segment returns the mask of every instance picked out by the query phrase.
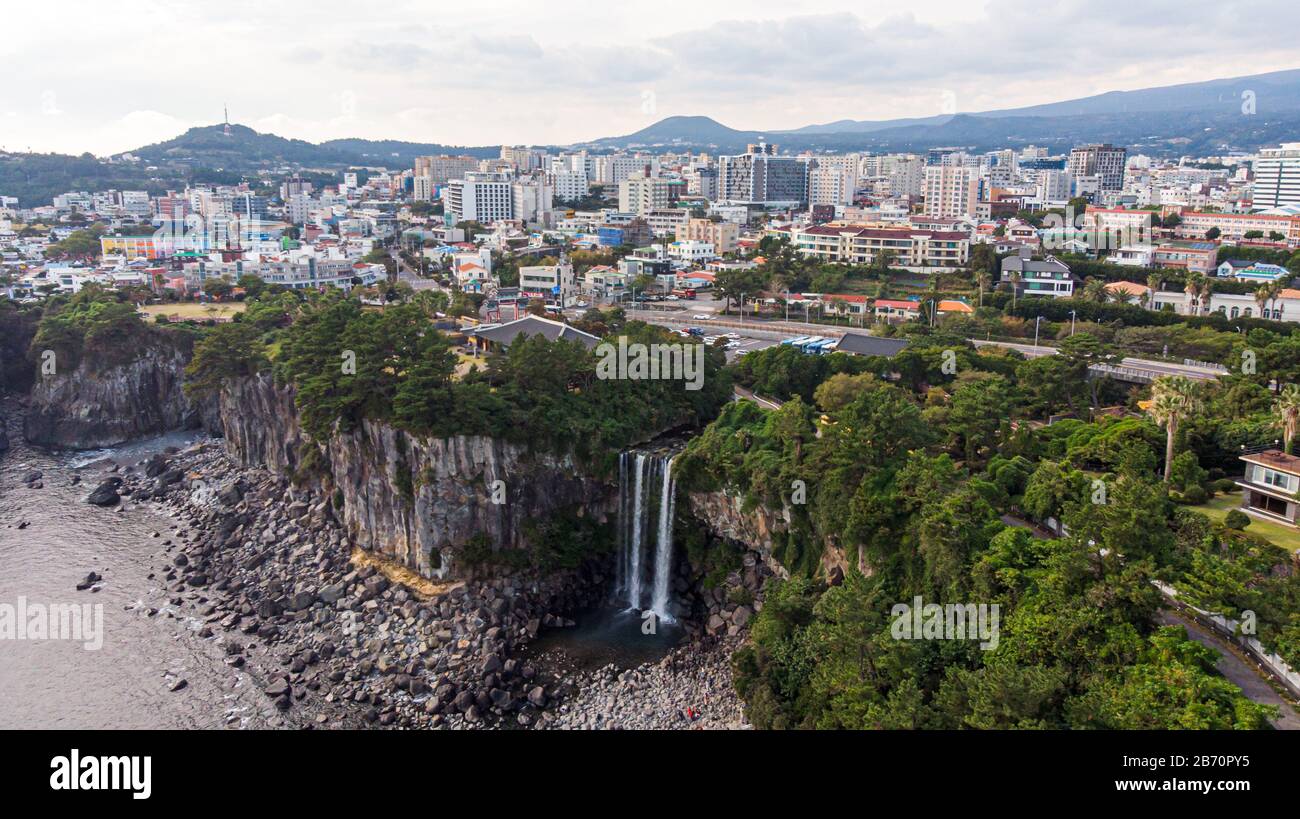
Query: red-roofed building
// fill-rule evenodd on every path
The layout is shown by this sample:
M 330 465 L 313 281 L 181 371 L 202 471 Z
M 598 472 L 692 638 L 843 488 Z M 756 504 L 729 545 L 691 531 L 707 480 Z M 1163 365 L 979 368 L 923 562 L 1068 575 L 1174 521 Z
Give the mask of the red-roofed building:
M 797 230 L 791 236 L 796 248 L 806 255 L 813 256 L 828 262 L 856 264 L 872 264 L 883 252 L 892 254 L 891 264 L 902 267 L 962 267 L 969 262 L 970 234 L 959 231 L 941 231 L 905 228 L 882 228 L 848 225 L 820 225 Z
M 918 301 L 902 300 L 877 299 L 874 304 L 875 319 L 890 322 L 895 322 L 919 320 L 921 305 Z

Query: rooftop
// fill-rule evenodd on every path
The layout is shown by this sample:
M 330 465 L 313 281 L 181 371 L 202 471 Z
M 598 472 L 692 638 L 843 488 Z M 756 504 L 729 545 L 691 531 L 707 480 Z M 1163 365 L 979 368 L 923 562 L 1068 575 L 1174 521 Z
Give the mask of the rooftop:
M 1293 474 L 1300 475 L 1300 457 L 1286 454 L 1279 450 L 1267 450 L 1241 456 L 1242 460 Z

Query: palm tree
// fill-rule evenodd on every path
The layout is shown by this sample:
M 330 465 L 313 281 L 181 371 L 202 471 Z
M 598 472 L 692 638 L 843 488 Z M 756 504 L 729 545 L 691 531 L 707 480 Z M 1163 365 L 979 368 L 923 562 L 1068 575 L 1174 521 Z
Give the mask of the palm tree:
M 1161 376 L 1153 382 L 1150 413 L 1157 423 L 1165 427 L 1167 437 L 1164 476 L 1164 481 L 1169 482 L 1173 462 L 1175 441 L 1181 421 L 1198 411 L 1201 405 L 1199 384 L 1184 376 Z
M 992 285 L 992 276 L 990 272 L 986 270 L 981 270 L 976 277 L 979 288 L 979 305 L 982 309 L 985 290 Z
M 1185 285 L 1185 292 L 1188 298 L 1188 315 L 1194 316 L 1199 314 L 1199 306 L 1193 303 L 1200 295 L 1203 276 L 1201 273 L 1189 272 L 1186 278 Z
M 1281 288 L 1280 283 L 1276 282 L 1263 283 L 1255 290 L 1253 295 L 1258 307 L 1258 316 L 1261 318 L 1268 318 L 1268 304 L 1279 295 Z
M 1161 282 L 1160 276 L 1152 274 L 1147 277 L 1147 282 L 1148 292 L 1144 295 L 1145 302 L 1144 306 L 1150 309 L 1155 309 L 1155 297 Z
M 1200 275 L 1199 302 L 1202 310 L 1207 316 L 1211 311 L 1211 305 L 1214 282 L 1210 278 Z
M 1106 287 L 1105 281 L 1097 278 L 1090 278 L 1085 285 L 1083 295 L 1086 301 L 1097 303 L 1104 303 L 1108 300 L 1109 292 Z
M 1292 454 L 1294 440 L 1297 430 L 1300 425 L 1300 385 L 1293 383 L 1283 387 L 1274 404 L 1274 410 L 1278 415 L 1283 428 L 1284 451 L 1288 454 Z
M 1014 270 L 1009 273 L 1009 278 L 1011 285 L 1013 298 L 1012 303 L 1013 310 L 1015 309 L 1018 289 L 1023 279 L 1022 273 L 1018 270 Z

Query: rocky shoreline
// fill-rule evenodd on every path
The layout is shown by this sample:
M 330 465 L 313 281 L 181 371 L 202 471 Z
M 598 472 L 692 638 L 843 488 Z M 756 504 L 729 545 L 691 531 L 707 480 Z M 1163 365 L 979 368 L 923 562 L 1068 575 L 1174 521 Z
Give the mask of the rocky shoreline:
M 110 507 L 122 500 L 158 504 L 176 523 L 163 539 L 160 563 L 151 577 L 165 584 L 169 605 L 192 623 L 197 637 L 221 643 L 228 666 L 255 679 L 285 726 L 343 728 L 374 725 L 398 728 L 744 728 L 742 705 L 731 686 L 729 656 L 742 639 L 752 608 L 727 604 L 723 592 L 692 599 L 702 624 L 691 626 L 692 640 L 659 661 L 622 672 L 612 667 L 570 675 L 559 658 L 517 659 L 518 652 L 546 628 L 573 626 L 565 614 L 585 608 L 608 592 L 610 576 L 594 567 L 540 578 L 500 578 L 444 583 L 429 581 L 355 550 L 328 497 L 290 484 L 287 479 L 263 469 L 236 466 L 218 442 L 206 441 L 132 465 L 102 464 L 86 468 L 86 484 L 95 503 Z M 761 586 L 762 576 L 751 568 L 739 581 Z

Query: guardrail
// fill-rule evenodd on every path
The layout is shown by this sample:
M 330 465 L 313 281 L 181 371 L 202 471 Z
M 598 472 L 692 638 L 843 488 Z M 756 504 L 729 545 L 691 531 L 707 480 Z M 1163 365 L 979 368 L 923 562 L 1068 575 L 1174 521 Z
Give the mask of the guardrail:
M 1164 597 L 1177 609 L 1187 614 L 1200 624 L 1242 649 L 1256 663 L 1257 668 L 1278 682 L 1294 697 L 1300 698 L 1300 674 L 1293 669 L 1278 655 L 1271 652 L 1256 638 L 1240 634 L 1240 623 L 1220 614 L 1206 611 L 1177 599 L 1178 589 L 1159 581 L 1153 581 Z

